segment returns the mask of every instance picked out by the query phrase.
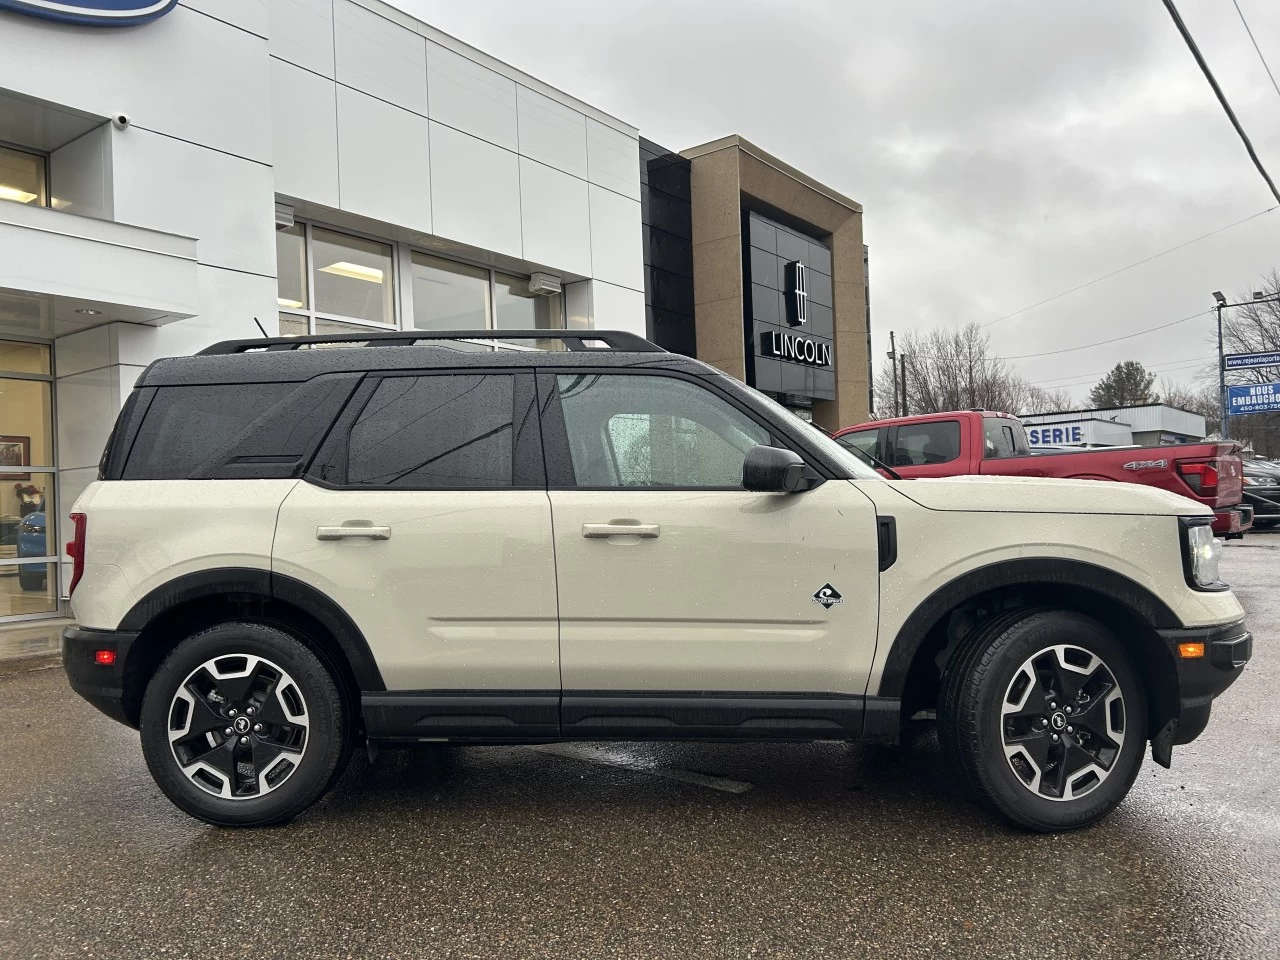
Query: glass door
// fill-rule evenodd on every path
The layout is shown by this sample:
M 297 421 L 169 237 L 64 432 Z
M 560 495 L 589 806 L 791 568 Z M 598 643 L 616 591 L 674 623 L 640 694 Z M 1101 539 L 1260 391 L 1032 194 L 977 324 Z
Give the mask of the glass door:
M 57 614 L 59 609 L 57 515 L 54 499 L 56 477 L 53 424 L 53 382 L 50 344 L 0 339 L 0 622 Z

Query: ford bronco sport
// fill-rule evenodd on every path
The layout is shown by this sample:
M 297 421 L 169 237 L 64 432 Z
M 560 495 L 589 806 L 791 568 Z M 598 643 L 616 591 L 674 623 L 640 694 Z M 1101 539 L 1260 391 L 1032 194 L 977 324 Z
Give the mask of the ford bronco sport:
M 1013 823 L 1043 832 L 1087 825 L 1109 813 L 1131 788 L 1149 742 L 1157 763 L 1204 730 L 1212 702 L 1241 672 L 1252 651 L 1239 603 L 1219 577 L 1211 509 L 1169 492 L 1129 484 L 1000 478 L 889 481 L 784 409 L 716 369 L 625 333 L 540 331 L 398 333 L 235 341 L 150 365 L 122 409 L 94 481 L 73 506 L 73 611 L 80 625 L 64 633 L 64 665 L 74 689 L 110 716 L 140 730 L 142 752 L 158 785 L 182 810 L 216 825 L 257 825 L 284 822 L 320 798 L 359 742 L 531 743 L 564 740 L 897 740 L 905 720 L 937 716 L 941 745 L 981 800 Z

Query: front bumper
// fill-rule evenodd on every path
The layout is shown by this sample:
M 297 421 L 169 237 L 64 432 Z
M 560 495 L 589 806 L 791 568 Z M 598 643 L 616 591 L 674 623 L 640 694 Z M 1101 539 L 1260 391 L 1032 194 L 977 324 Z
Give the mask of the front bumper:
M 1280 488 L 1270 487 L 1252 488 L 1247 486 L 1244 491 L 1245 500 L 1253 507 L 1255 517 L 1275 517 L 1280 516 Z
M 123 702 L 129 650 L 139 634 L 132 632 L 88 629 L 79 626 L 67 628 L 62 635 L 62 652 L 64 669 L 73 690 L 112 719 L 133 726 Z M 96 655 L 101 649 L 115 652 L 114 662 L 108 666 L 97 662 Z
M 1242 619 L 1227 623 L 1203 627 L 1160 630 L 1160 635 L 1169 646 L 1177 670 L 1179 690 L 1179 715 L 1153 739 L 1153 750 L 1158 752 L 1160 745 L 1156 742 L 1164 737 L 1168 747 L 1188 743 L 1197 738 L 1208 723 L 1213 700 L 1224 692 L 1242 673 L 1252 654 L 1252 638 Z M 1180 655 L 1179 645 L 1189 643 L 1204 644 L 1204 656 L 1188 658 Z

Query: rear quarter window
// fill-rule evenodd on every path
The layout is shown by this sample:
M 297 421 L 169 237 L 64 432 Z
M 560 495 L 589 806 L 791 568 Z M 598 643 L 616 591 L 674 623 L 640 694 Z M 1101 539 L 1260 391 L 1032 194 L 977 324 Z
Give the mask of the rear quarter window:
M 893 444 L 893 466 L 915 466 L 941 464 L 957 459 L 960 454 L 960 424 L 955 419 L 904 425 L 897 428 Z

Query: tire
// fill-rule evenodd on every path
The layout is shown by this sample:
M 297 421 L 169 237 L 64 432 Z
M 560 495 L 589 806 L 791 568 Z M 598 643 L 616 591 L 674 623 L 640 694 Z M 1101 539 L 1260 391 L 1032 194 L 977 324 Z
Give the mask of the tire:
M 985 804 L 1013 824 L 1042 833 L 1090 826 L 1110 813 L 1126 796 L 1141 768 L 1147 740 L 1146 690 L 1123 644 L 1099 622 L 1073 611 L 1038 610 L 999 615 L 973 632 L 945 665 L 939 699 L 939 737 L 943 748 L 967 784 Z
M 184 639 L 164 661 L 147 686 L 140 718 L 141 742 L 146 763 L 157 785 L 175 805 L 193 817 L 218 826 L 267 826 L 286 822 L 318 800 L 340 773 L 350 749 L 350 723 L 335 677 L 304 644 L 279 628 L 251 622 L 227 622 Z
M 19 569 L 18 578 L 20 588 L 25 591 L 40 591 L 45 589 L 46 585 L 46 575 L 42 573 L 34 575 L 30 575 Z

